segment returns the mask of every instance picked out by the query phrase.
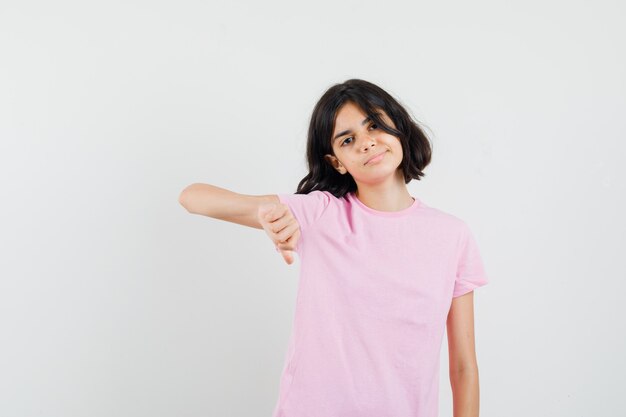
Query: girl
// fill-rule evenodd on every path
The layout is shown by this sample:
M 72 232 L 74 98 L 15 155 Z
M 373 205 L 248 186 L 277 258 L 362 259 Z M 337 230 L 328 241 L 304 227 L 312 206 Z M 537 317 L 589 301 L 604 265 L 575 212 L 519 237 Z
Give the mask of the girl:
M 439 358 L 443 332 L 447 328 L 454 416 L 478 417 L 479 411 L 478 371 L 474 345 L 473 290 L 488 281 L 474 236 L 465 222 L 456 216 L 431 207 L 409 194 L 406 184 L 413 179 L 419 180 L 431 159 L 431 145 L 422 130 L 398 101 L 378 86 L 360 79 L 350 79 L 327 90 L 315 106 L 310 122 L 307 146 L 308 174 L 301 180 L 295 193 L 254 196 L 243 195 L 206 184 L 191 184 L 180 196 L 180 203 L 192 212 L 265 230 L 288 263 L 293 263 L 291 250 L 299 254 L 301 265 L 295 314 L 273 417 L 434 417 L 438 416 Z

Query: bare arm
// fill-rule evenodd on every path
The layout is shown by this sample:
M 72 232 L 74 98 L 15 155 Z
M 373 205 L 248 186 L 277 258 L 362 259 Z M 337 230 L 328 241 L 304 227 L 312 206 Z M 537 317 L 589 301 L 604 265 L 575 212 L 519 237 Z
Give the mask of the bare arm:
M 179 197 L 179 202 L 189 213 L 202 215 L 259 229 L 263 229 L 263 227 L 259 222 L 257 215 L 259 206 L 264 203 L 275 203 L 280 204 L 280 200 L 276 194 L 263 195 L 248 195 L 236 193 L 232 191 L 209 184 L 195 183 L 186 187 L 181 193 Z
M 453 393 L 453 417 L 479 417 L 479 384 L 478 369 L 475 351 L 473 304 L 473 290 L 461 296 L 453 298 L 447 321 L 449 361 L 449 373 L 451 386 Z

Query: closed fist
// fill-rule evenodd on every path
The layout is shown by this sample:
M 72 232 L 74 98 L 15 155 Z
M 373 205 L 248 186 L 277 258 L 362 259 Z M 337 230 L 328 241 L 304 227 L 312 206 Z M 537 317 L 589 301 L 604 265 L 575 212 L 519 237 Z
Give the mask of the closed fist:
M 287 264 L 293 264 L 293 253 L 300 235 L 300 228 L 298 223 L 286 204 L 265 203 L 259 206 L 257 215 L 259 222 L 267 234 L 273 242 Z

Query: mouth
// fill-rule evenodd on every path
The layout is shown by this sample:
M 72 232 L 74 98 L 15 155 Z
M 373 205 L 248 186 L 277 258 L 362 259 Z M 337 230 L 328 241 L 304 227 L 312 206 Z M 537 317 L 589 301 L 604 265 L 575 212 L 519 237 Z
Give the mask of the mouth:
M 382 159 L 382 156 L 388 151 L 383 151 L 373 156 L 366 161 L 364 165 L 366 165 L 370 163 L 371 162 L 377 162 Z

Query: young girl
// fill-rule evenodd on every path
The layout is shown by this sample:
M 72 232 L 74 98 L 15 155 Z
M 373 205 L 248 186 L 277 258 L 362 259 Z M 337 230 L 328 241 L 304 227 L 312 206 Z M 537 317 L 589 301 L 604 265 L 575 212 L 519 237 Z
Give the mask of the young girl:
M 479 417 L 478 371 L 474 345 L 473 290 L 488 281 L 474 236 L 464 221 L 453 215 L 431 207 L 409 194 L 406 184 L 413 179 L 419 180 L 431 158 L 431 147 L 426 136 L 402 105 L 380 87 L 364 80 L 350 79 L 327 90 L 315 106 L 310 123 L 307 146 L 309 172 L 300 182 L 295 194 L 247 196 L 206 184 L 193 184 L 183 191 L 179 200 L 190 212 L 264 229 L 289 264 L 293 261 L 291 250 L 299 255 L 301 265 L 295 314 L 273 417 L 436 417 L 438 413 L 439 358 L 443 332 L 447 328 L 454 416 Z

